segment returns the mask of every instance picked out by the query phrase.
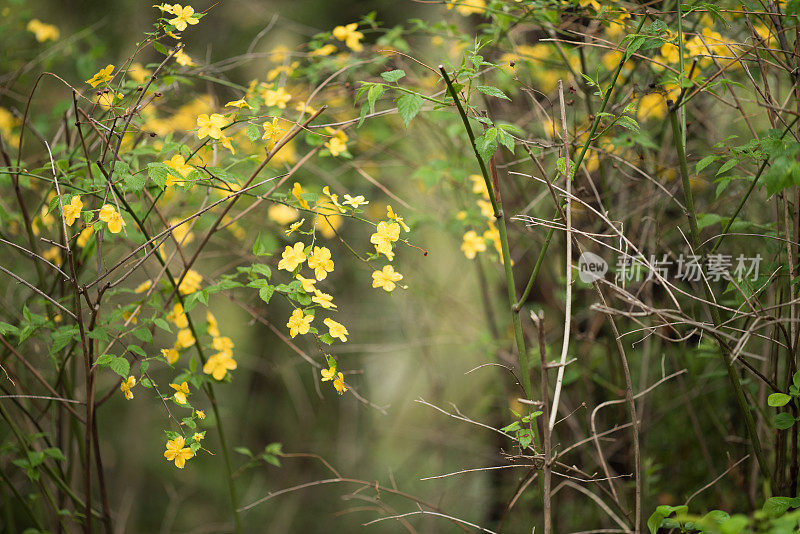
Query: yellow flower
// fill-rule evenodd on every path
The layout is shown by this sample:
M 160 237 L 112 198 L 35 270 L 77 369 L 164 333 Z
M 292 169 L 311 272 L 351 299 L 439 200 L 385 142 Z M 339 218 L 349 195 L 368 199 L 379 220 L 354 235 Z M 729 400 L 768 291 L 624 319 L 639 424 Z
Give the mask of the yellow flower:
M 194 238 L 194 234 L 190 230 L 190 225 L 189 221 L 183 223 L 178 226 L 174 226 L 183 219 L 177 218 L 178 217 L 169 219 L 168 224 L 169 227 L 174 227 L 172 231 L 173 236 L 177 242 L 183 245 L 189 244 Z
M 388 223 L 384 221 L 380 221 L 377 226 L 376 232 L 371 235 L 370 242 L 376 246 L 377 252 L 385 254 L 390 260 L 393 258 L 392 243 L 399 239 L 400 227 L 398 223 Z
M 468 259 L 474 259 L 478 252 L 484 252 L 486 249 L 486 244 L 484 238 L 479 236 L 475 231 L 471 230 L 464 234 L 461 249 Z
M 267 214 L 269 218 L 281 225 L 286 225 L 296 220 L 298 216 L 298 210 L 290 206 L 283 204 L 273 204 L 268 210 Z
M 231 139 L 231 138 L 223 135 L 219 140 L 223 147 L 227 149 L 232 153 L 230 154 L 235 154 L 235 150 L 232 144 Z
M 48 40 L 52 40 L 54 41 L 58 39 L 60 35 L 59 29 L 54 25 L 43 23 L 38 19 L 31 19 L 27 25 L 27 30 L 34 33 L 35 37 L 38 42 L 43 42 Z
M 181 294 L 189 294 L 194 292 L 200 289 L 202 280 L 203 279 L 202 275 L 191 269 L 189 269 L 185 275 L 183 279 L 178 288 Z
M 338 394 L 341 395 L 349 389 L 345 384 L 343 378 L 343 373 L 339 372 L 334 380 L 333 379 L 333 384 Z
M 176 63 L 182 66 L 198 66 L 193 61 L 189 55 L 185 53 L 183 49 L 176 51 L 173 57 L 175 58 Z
M 364 37 L 363 33 L 357 31 L 358 23 L 353 23 L 343 26 L 336 26 L 333 31 L 333 36 L 340 41 L 344 41 L 347 47 L 356 52 L 363 50 L 363 46 L 359 41 Z
M 323 322 L 329 329 L 329 334 L 335 338 L 339 338 L 343 342 L 347 341 L 346 337 L 349 333 L 346 328 L 341 324 L 329 318 L 325 318 Z
M 82 201 L 78 195 L 74 195 L 71 199 L 70 203 L 63 206 L 63 215 L 66 223 L 69 227 L 75 222 L 80 215 L 83 205 Z
M 331 156 L 335 157 L 342 153 L 347 151 L 347 135 L 341 131 L 337 131 L 336 134 L 325 142 L 325 147 L 331 152 Z
M 327 56 L 337 51 L 337 47 L 331 44 L 327 44 L 319 48 L 310 52 L 309 51 L 309 56 Z
M 299 221 L 292 224 L 290 226 L 288 230 L 285 231 L 286 235 L 290 235 L 299 228 L 301 227 L 305 220 L 304 218 Z
M 295 110 L 304 113 L 312 114 L 316 112 L 317 110 L 306 103 L 301 102 L 296 105 Z
M 315 293 L 316 291 L 315 285 L 317 281 L 314 279 L 309 279 L 304 277 L 298 273 L 296 276 L 296 279 L 301 282 L 301 286 L 306 293 Z
M 391 220 L 395 221 L 402 227 L 405 232 L 409 232 L 410 228 L 406 225 L 403 218 L 393 212 L 391 205 L 387 205 L 387 217 Z
M 87 244 L 93 233 L 93 229 L 90 225 L 82 231 L 78 236 L 76 243 L 80 248 L 85 248 Z
M 113 77 L 112 73 L 115 67 L 114 65 L 110 64 L 104 68 L 99 71 L 95 74 L 88 80 L 85 81 L 93 87 L 95 87 L 101 83 L 110 81 Z
M 205 419 L 206 416 L 204 411 L 200 410 L 196 410 L 196 414 L 198 418 L 202 420 Z
M 236 107 L 241 109 L 245 108 L 249 109 L 253 108 L 246 102 L 244 98 L 242 98 L 234 101 L 230 101 L 225 104 L 225 107 Z
M 489 196 L 485 181 L 482 175 L 473 174 L 468 177 L 473 182 L 472 188 L 472 192 L 479 195 L 488 200 Z
M 178 361 L 179 357 L 179 352 L 173 348 L 168 349 L 161 349 L 161 353 L 162 355 L 170 365 L 174 365 Z
M 336 369 L 335 367 L 331 367 L 328 369 L 321 369 L 321 377 L 322 375 L 321 381 L 329 381 L 333 380 L 336 375 Z
M 447 4 L 447 8 L 451 9 L 455 6 L 457 12 L 463 16 L 467 16 L 473 14 L 479 14 L 485 11 L 486 5 L 485 0 L 457 0 Z
M 205 436 L 205 432 L 198 432 L 193 435 L 192 438 L 195 442 L 200 442 Z
M 360 195 L 353 197 L 349 194 L 345 194 L 343 204 L 349 205 L 355 209 L 357 209 L 359 206 L 369 204 L 369 201 L 366 201 L 364 196 Z
M 126 224 L 118 211 L 114 207 L 109 204 L 104 204 L 100 210 L 99 215 L 100 221 L 106 222 L 110 232 L 114 234 L 119 233 Z
M 140 84 L 144 82 L 146 78 L 152 75 L 152 71 L 145 68 L 140 63 L 132 63 L 127 70 L 127 74 L 131 79 Z
M 189 348 L 195 344 L 196 340 L 192 333 L 190 329 L 186 328 L 179 330 L 177 335 L 176 346 L 180 348 Z
M 203 372 L 206 374 L 211 374 L 215 380 L 222 380 L 229 370 L 233 370 L 237 368 L 237 362 L 232 357 L 230 353 L 217 353 L 209 358 L 203 368 Z
M 58 266 L 62 265 L 62 260 L 60 250 L 57 246 L 52 246 L 47 250 L 42 252 L 42 257 L 45 259 Z
M 173 306 L 173 310 L 166 316 L 166 319 L 172 322 L 180 329 L 188 328 L 188 319 L 184 312 L 182 304 L 177 303 Z
M 229 337 L 214 337 L 212 341 L 212 347 L 216 350 L 222 353 L 227 353 L 232 355 L 232 351 L 234 347 L 234 343 L 232 341 Z
M 385 265 L 382 270 L 377 270 L 372 273 L 373 282 L 372 285 L 373 288 L 381 288 L 388 292 L 395 290 L 396 285 L 395 283 L 403 278 L 403 275 L 395 271 L 392 265 Z
M 189 447 L 184 447 L 185 443 L 184 437 L 179 437 L 172 440 L 167 441 L 164 456 L 168 461 L 174 461 L 176 467 L 182 469 L 185 465 L 185 461 L 194 457 L 194 453 Z
M 218 337 L 220 334 L 218 327 L 218 323 L 216 319 L 210 311 L 206 311 L 206 318 L 208 325 L 207 331 L 210 336 L 214 337 Z
M 143 282 L 137 286 L 134 290 L 135 293 L 142 293 L 148 290 L 152 287 L 152 281 L 150 280 L 146 280 L 148 281 Z
M 262 96 L 265 101 L 265 105 L 270 107 L 272 106 L 276 106 L 280 109 L 286 109 L 286 103 L 291 100 L 292 96 L 283 87 L 279 87 L 277 90 L 269 89 L 263 90 Z
M 298 242 L 291 246 L 286 246 L 281 259 L 278 264 L 278 268 L 292 272 L 307 259 L 307 257 L 304 251 L 304 245 L 302 242 Z
M 190 394 L 187 382 L 184 381 L 179 385 L 173 383 L 169 386 L 176 391 L 173 397 L 178 404 L 186 404 L 187 400 L 186 395 Z
M 136 380 L 134 376 L 129 376 L 126 380 L 122 382 L 120 386 L 120 390 L 124 393 L 126 399 L 131 400 L 134 396 L 131 390 L 136 384 Z
M 219 114 L 214 113 L 210 116 L 206 114 L 202 114 L 197 117 L 198 134 L 198 138 L 202 139 L 208 136 L 214 139 L 219 140 L 223 135 L 221 128 L 226 127 L 229 123 L 228 119 Z
M 293 196 L 297 199 L 298 203 L 302 208 L 306 209 L 310 209 L 310 206 L 306 200 L 302 197 L 303 191 L 302 187 L 299 183 L 295 182 L 291 192 Z
M 199 20 L 194 14 L 194 9 L 190 6 L 181 7 L 179 4 L 174 4 L 171 11 L 176 17 L 167 21 L 179 31 L 183 31 L 187 28 L 187 24 L 192 25 L 198 24 Z
M 262 140 L 269 141 L 274 139 L 278 139 L 284 132 L 283 128 L 279 126 L 278 122 L 279 118 L 275 117 L 270 124 L 266 122 L 263 124 L 264 132 L 262 136 Z
M 332 302 L 332 295 L 327 294 L 315 289 L 315 293 L 312 299 L 313 302 L 319 305 L 324 309 L 338 308 Z
M 305 315 L 301 309 L 295 308 L 286 326 L 290 329 L 290 334 L 292 338 L 299 334 L 303 335 L 308 333 L 310 329 L 310 324 L 315 317 L 311 315 Z
M 138 313 L 137 311 L 134 315 L 130 312 L 126 311 L 124 311 L 122 315 L 123 316 L 123 320 L 127 322 L 130 318 L 130 323 L 135 324 L 137 324 L 138 320 Z
M 482 216 L 483 216 L 491 221 L 495 220 L 494 219 L 494 209 L 491 202 L 482 199 L 478 199 L 477 203 L 481 211 Z
M 334 263 L 331 259 L 331 253 L 329 249 L 325 247 L 317 247 L 315 246 L 312 254 L 308 259 L 308 264 L 309 268 L 314 269 L 316 280 L 321 281 L 327 277 L 327 273 L 334 271 Z
M 637 113 L 637 117 L 639 120 L 648 119 L 662 119 L 666 116 L 667 110 L 666 102 L 663 96 L 658 93 L 650 93 L 640 97 L 639 106 Z

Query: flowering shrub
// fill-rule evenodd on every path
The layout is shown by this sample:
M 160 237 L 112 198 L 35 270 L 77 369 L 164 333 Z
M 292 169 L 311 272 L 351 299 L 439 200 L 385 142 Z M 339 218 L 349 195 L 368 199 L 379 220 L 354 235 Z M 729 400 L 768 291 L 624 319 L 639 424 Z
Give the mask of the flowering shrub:
M 218 5 L 153 5 L 153 24 L 130 56 L 82 58 L 75 73 L 31 72 L 44 55 L 28 64 L 9 56 L 0 108 L 0 244 L 4 249 L 0 416 L 6 425 L 1 460 L 9 523 L 37 532 L 124 528 L 125 510 L 112 493 L 128 449 L 112 454 L 117 424 L 129 436 L 155 424 L 161 435 L 141 434 L 146 458 L 158 458 L 158 479 L 182 487 L 224 477 L 229 507 L 202 507 L 179 518 L 182 530 L 213 520 L 225 531 L 248 531 L 266 524 L 250 511 L 277 496 L 331 483 L 357 487 L 347 498 L 367 500 L 377 513 L 366 525 L 392 519 L 414 532 L 407 516 L 424 514 L 466 529 L 569 531 L 787 532 L 797 528 L 799 374 L 797 370 L 798 160 L 795 36 L 798 3 L 653 5 L 529 0 L 447 0 L 424 16 L 390 28 L 373 14 L 311 34 L 303 45 L 271 47 L 215 63 L 190 45 L 192 32 L 210 31 Z M 455 502 L 435 504 L 388 483 L 345 476 L 317 453 L 283 452 L 288 440 L 241 432 L 264 452 L 254 453 L 225 431 L 230 423 L 248 429 L 262 404 L 281 414 L 279 393 L 254 381 L 266 372 L 252 345 L 255 324 L 270 331 L 260 347 L 277 366 L 277 343 L 295 356 L 314 381 L 285 380 L 295 410 L 330 442 L 332 433 L 310 408 L 305 389 L 340 403 L 346 420 L 397 409 L 372 400 L 394 390 L 415 391 L 419 405 L 494 436 L 441 439 L 442 421 L 429 420 L 430 441 L 468 451 L 445 475 L 431 452 L 412 455 L 426 478 L 485 477 Z M 58 25 L 4 7 L 0 47 L 15 39 L 29 47 L 71 47 Z M 416 381 L 396 354 L 388 377 L 344 356 L 409 336 L 423 340 Z M 273 488 L 252 473 L 281 466 L 289 459 L 315 458 L 334 476 Z M 418 333 L 427 329 L 454 337 L 439 378 L 427 358 L 433 344 Z M 476 417 L 426 400 L 451 402 L 441 388 L 452 380 Z M 687 503 L 702 493 L 705 507 L 742 511 L 690 515 Z M 239 78 L 226 72 L 256 59 L 263 77 Z M 736 491 L 705 492 L 737 472 Z M 392 307 L 415 298 L 403 325 Z M 314 440 L 301 435 L 290 448 L 307 451 Z M 314 513 L 293 528 L 309 529 Z

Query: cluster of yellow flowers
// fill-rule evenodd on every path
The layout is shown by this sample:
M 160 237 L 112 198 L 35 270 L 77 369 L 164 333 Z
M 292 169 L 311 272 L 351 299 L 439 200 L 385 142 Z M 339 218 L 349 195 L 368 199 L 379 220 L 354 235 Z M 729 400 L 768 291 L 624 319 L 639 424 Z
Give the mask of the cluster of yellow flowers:
M 104 204 L 100 209 L 98 215 L 98 220 L 105 223 L 109 231 L 114 234 L 119 233 L 126 224 L 119 211 L 109 204 Z M 80 196 L 76 195 L 70 199 L 70 202 L 64 205 L 62 212 L 65 222 L 68 226 L 72 226 L 80 216 L 84 206 Z
M 31 19 L 27 25 L 27 30 L 33 33 L 38 42 L 44 42 L 48 40 L 52 40 L 54 41 L 58 39 L 60 35 L 59 29 L 53 25 L 44 23 L 37 19 Z
M 464 234 L 461 249 L 468 259 L 474 259 L 479 252 L 483 252 L 487 250 L 486 240 L 492 241 L 502 263 L 502 255 L 500 245 L 500 238 L 499 231 L 496 226 L 493 208 L 489 199 L 489 195 L 484 178 L 480 175 L 472 175 L 469 177 L 472 182 L 472 193 L 479 196 L 477 203 L 482 215 L 486 220 L 488 228 L 480 236 L 475 230 L 469 230 Z M 463 212 L 459 214 L 459 218 L 465 218 L 467 214 Z

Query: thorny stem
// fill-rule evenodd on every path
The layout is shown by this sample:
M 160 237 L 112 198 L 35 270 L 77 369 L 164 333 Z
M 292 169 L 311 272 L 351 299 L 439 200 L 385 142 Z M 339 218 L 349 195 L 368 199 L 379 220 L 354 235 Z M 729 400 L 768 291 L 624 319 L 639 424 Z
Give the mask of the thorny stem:
M 440 65 L 439 69 L 461 117 L 486 185 L 495 218 L 497 220 L 500 237 L 502 256 L 509 302 L 509 308 L 511 312 L 515 340 L 520 361 L 522 386 L 527 397 L 531 397 L 530 363 L 526 349 L 519 314 L 514 311 L 517 301 L 515 285 L 508 243 L 506 223 L 501 204 L 496 197 L 496 193 L 484 161 L 477 149 L 474 134 L 470 125 L 468 117 L 461 103 L 457 93 L 444 67 Z

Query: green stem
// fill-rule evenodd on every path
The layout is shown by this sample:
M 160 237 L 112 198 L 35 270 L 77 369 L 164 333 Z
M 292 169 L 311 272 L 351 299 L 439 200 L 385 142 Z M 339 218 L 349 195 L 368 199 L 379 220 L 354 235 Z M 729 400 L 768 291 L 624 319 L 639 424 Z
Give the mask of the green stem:
M 538 275 L 546 253 L 551 241 L 555 228 L 551 226 L 549 229 L 530 277 L 526 287 L 518 301 L 513 305 L 513 310 L 518 313 L 523 305 L 526 301 Z
M 513 310 L 517 302 L 515 286 L 508 243 L 506 223 L 500 203 L 496 197 L 493 185 L 488 172 L 486 165 L 477 149 L 474 134 L 469 123 L 469 119 L 461 103 L 457 93 L 446 71 L 443 66 L 439 66 L 440 71 L 461 117 L 486 185 L 495 218 L 497 220 L 507 289 L 515 340 L 520 361 L 522 386 L 527 397 L 531 397 L 530 363 L 526 349 L 519 314 Z
M 720 352 L 727 371 L 730 382 L 733 387 L 739 409 L 744 418 L 745 425 L 762 475 L 766 480 L 770 481 L 769 467 L 763 453 L 752 413 L 748 405 L 740 379 L 735 369 L 729 352 L 724 344 L 719 343 Z M 680 126 L 676 110 L 672 107 L 669 112 L 674 142 L 679 160 L 679 164 L 687 214 L 689 221 L 692 245 L 695 250 L 700 250 L 700 242 L 696 216 L 690 184 L 685 150 L 682 140 Z M 711 316 L 715 327 L 721 323 L 719 311 L 712 303 L 714 299 L 708 284 L 702 283 L 707 302 L 706 306 Z

